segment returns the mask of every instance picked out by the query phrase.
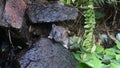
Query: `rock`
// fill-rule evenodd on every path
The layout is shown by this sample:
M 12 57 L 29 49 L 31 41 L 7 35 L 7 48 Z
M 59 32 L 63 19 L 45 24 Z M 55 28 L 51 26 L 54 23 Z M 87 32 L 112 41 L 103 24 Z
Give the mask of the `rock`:
M 8 27 L 8 23 L 5 22 L 3 18 L 3 14 L 5 1 L 0 0 L 0 26 L 7 27 Z
M 26 5 L 24 1 L 25 0 L 7 0 L 5 5 L 4 12 L 5 10 L 4 15 L 4 17 L 7 23 L 9 23 L 12 27 L 17 28 L 18 28 L 18 29 L 22 27 L 22 25 L 24 18 L 24 13 L 26 9 Z
M 119 42 L 120 40 L 120 33 L 117 33 L 116 36 L 116 38 Z
M 47 3 L 47 0 L 23 0 L 27 3 L 26 4 L 30 5 L 31 4 L 38 4 Z
M 52 41 L 46 38 L 40 38 L 42 39 L 38 41 L 34 44 L 33 48 L 32 48 L 25 53 L 25 54 L 20 57 L 22 58 L 19 58 L 19 60 L 21 68 L 77 68 L 78 63 L 73 56 L 69 51 L 68 49 L 64 48 L 61 44 L 52 42 Z
M 48 22 L 48 23 L 61 21 L 70 20 L 75 20 L 77 18 L 78 14 L 78 9 L 65 5 L 64 4 L 57 1 L 58 2 L 54 2 L 50 3 L 52 2 L 48 3 L 40 4 L 36 4 L 29 6 L 27 10 L 27 14 L 32 23 L 43 23 Z

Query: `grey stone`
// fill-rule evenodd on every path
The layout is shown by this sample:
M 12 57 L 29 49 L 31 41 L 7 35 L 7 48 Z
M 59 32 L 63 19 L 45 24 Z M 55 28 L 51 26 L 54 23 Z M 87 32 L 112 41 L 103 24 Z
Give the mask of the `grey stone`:
M 34 44 L 34 47 L 26 52 L 19 60 L 21 68 L 77 68 L 77 65 L 78 63 L 71 53 L 70 53 L 68 49 L 65 48 L 59 43 L 52 42 L 51 40 L 45 38 L 41 38 L 41 40 L 40 40 Z
M 47 22 L 48 23 L 61 21 L 70 20 L 75 20 L 77 18 L 78 14 L 78 9 L 76 8 L 65 5 L 63 3 L 57 2 L 53 2 L 51 3 L 46 3 L 40 4 L 36 4 L 29 6 L 27 10 L 27 14 L 29 18 L 32 22 L 33 23 L 46 23 Z

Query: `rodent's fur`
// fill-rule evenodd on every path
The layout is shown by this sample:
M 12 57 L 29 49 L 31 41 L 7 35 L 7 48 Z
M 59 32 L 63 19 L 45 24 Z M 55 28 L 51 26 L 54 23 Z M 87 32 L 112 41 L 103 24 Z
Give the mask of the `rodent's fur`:
M 64 47 L 68 49 L 68 33 L 67 35 L 68 30 L 65 28 L 61 26 L 57 26 L 54 24 L 52 24 L 52 29 L 48 37 L 49 38 L 54 40 L 54 41 L 62 43 Z

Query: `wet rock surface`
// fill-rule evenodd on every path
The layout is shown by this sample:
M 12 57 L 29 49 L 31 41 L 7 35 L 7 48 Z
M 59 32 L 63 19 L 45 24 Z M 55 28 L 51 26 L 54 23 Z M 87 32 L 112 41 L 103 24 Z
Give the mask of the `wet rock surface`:
M 46 38 L 41 38 L 41 40 L 40 40 L 34 44 L 33 48 L 32 48 L 29 50 L 20 58 L 19 59 L 20 64 L 21 68 L 76 68 L 77 66 L 77 62 L 71 53 L 59 43 L 52 42 L 52 41 Z
M 41 4 L 37 4 L 29 6 L 27 10 L 27 14 L 32 23 L 42 23 L 45 22 L 43 23 L 48 22 L 50 23 L 51 22 L 63 21 L 68 20 L 75 20 L 78 14 L 78 10 L 75 8 L 69 6 L 68 8 L 68 6 L 63 4 L 64 3 L 57 2 L 53 2 L 51 3 Z

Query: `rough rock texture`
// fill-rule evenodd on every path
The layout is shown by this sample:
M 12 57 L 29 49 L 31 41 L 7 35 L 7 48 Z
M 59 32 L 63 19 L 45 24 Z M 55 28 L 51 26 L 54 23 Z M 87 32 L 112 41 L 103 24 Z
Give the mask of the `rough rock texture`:
M 30 20 L 34 23 L 50 22 L 64 21 L 67 20 L 75 20 L 78 15 L 78 10 L 77 9 L 72 7 L 67 7 L 69 6 L 62 4 L 64 3 L 56 2 L 51 2 L 53 3 L 49 2 L 51 3 L 37 4 L 29 6 L 28 11 L 27 9 L 27 14 Z
M 7 24 L 3 18 L 4 7 L 5 1 L 0 0 L 0 26 L 7 27 L 8 27 L 8 22 Z
M 27 3 L 26 4 L 30 5 L 31 4 L 38 4 L 47 3 L 49 1 L 45 0 L 23 0 Z
M 4 17 L 7 23 L 9 23 L 12 27 L 17 28 L 21 28 L 22 26 L 23 21 L 24 19 L 23 18 L 26 7 L 26 5 L 24 1 L 25 0 L 7 0 L 5 6 L 4 10 L 5 8 L 4 12 L 5 10 L 4 15 Z
M 60 44 L 58 43 L 53 43 L 51 40 L 43 38 L 42 39 L 35 43 L 33 48 L 27 51 L 19 60 L 21 68 L 76 68 L 78 63 L 70 52 Z

